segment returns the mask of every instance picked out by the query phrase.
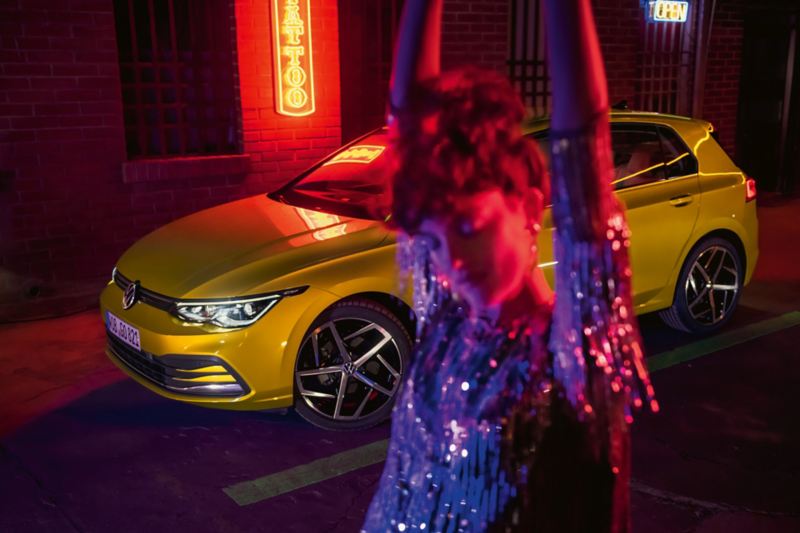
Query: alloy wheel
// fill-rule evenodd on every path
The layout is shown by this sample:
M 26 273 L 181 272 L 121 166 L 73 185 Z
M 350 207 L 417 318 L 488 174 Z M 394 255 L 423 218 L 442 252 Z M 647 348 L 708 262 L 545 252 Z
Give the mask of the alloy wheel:
M 332 421 L 353 421 L 362 419 L 377 411 L 391 401 L 399 387 L 403 369 L 403 360 L 396 341 L 384 327 L 372 321 L 356 317 L 345 317 L 326 322 L 314 329 L 304 341 L 299 354 L 296 375 L 298 393 L 307 406 L 320 415 Z
M 736 260 L 728 250 L 721 246 L 711 246 L 702 252 L 693 263 L 686 280 L 685 289 L 687 307 L 692 319 L 705 326 L 712 326 L 725 319 L 728 315 L 735 303 L 739 288 L 739 275 Z

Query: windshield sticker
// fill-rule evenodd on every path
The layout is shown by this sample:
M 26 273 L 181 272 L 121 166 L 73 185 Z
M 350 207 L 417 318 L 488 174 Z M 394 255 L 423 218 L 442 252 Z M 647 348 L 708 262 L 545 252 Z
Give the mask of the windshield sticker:
M 323 164 L 324 166 L 341 163 L 352 163 L 369 164 L 381 155 L 386 147 L 377 145 L 355 145 L 334 156 L 332 159 Z

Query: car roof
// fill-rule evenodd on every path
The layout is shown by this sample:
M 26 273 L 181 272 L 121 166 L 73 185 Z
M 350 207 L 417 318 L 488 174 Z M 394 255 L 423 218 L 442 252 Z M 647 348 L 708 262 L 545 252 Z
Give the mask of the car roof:
M 612 123 L 617 122 L 640 122 L 670 125 L 680 132 L 686 129 L 701 129 L 710 132 L 714 130 L 713 126 L 710 122 L 700 119 L 664 113 L 641 111 L 612 109 L 610 113 L 610 120 Z M 525 120 L 522 125 L 523 131 L 526 134 L 536 133 L 544 130 L 549 127 L 549 117 L 541 116 Z

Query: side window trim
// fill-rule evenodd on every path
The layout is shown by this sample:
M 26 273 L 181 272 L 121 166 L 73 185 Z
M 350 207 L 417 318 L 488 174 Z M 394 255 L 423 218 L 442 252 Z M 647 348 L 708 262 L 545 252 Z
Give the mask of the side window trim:
M 676 139 L 680 143 L 680 147 L 685 150 L 684 154 L 670 161 L 665 161 L 665 167 L 668 180 L 677 179 L 685 177 L 697 175 L 699 172 L 699 164 L 695 155 L 685 142 L 678 132 L 670 126 L 665 124 L 658 124 L 656 127 L 658 133 L 659 141 L 662 147 L 662 155 L 666 155 L 666 151 L 664 148 L 664 131 L 669 131 L 675 140 Z M 669 176 L 669 167 L 687 156 L 691 158 L 693 162 L 693 171 L 675 176 Z

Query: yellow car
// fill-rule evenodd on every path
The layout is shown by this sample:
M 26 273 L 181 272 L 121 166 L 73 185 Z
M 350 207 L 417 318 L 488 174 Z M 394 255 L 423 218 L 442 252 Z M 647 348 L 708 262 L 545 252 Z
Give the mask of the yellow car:
M 342 148 L 276 192 L 224 204 L 172 222 L 138 241 L 121 257 L 101 298 L 102 316 L 108 333 L 107 355 L 134 380 L 166 397 L 208 407 L 255 410 L 294 406 L 308 421 L 326 428 L 354 430 L 387 418 L 407 364 L 415 325 L 408 294 L 398 295 L 394 235 L 370 215 L 380 193 L 379 178 L 386 170 L 386 130 L 377 130 Z M 742 287 L 750 281 L 758 255 L 755 186 L 718 146 L 708 122 L 654 113 L 613 112 L 612 119 L 616 191 L 625 205 L 633 234 L 631 252 L 637 313 L 659 311 L 669 326 L 701 334 L 717 329 L 731 317 Z M 541 267 L 553 283 L 552 222 L 547 211 L 539 241 Z M 527 123 L 525 131 L 546 145 L 547 121 Z

